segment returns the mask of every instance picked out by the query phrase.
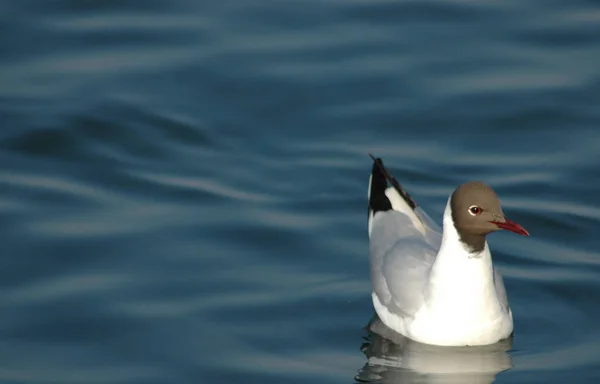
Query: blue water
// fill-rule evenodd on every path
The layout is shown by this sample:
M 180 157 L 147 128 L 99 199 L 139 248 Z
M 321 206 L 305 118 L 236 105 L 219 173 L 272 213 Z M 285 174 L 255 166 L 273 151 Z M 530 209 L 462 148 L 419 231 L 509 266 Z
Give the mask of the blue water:
M 25 0 L 0 3 L 0 383 L 351 383 L 356 379 L 401 382 L 593 383 L 600 379 L 600 254 L 600 178 L 600 4 L 596 1 L 321 0 L 279 1 L 105 0 L 101 1 Z M 496 188 L 508 216 L 530 230 L 530 239 L 500 232 L 489 239 L 496 263 L 503 274 L 516 321 L 512 345 L 468 355 L 415 350 L 366 331 L 372 316 L 366 228 L 366 194 L 371 152 L 379 156 L 430 216 L 440 219 L 448 195 L 462 181 L 480 179 Z

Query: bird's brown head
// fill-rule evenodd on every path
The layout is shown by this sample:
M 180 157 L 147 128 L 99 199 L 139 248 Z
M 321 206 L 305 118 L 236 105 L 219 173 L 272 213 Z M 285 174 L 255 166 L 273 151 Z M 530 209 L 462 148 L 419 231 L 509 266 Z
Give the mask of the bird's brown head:
M 454 225 L 462 241 L 474 252 L 480 252 L 485 246 L 485 236 L 490 233 L 502 229 L 511 231 L 521 235 L 529 236 L 529 233 L 520 225 L 506 218 L 503 212 L 497 195 L 491 187 L 481 182 L 475 181 L 460 185 L 452 194 L 450 201 Z

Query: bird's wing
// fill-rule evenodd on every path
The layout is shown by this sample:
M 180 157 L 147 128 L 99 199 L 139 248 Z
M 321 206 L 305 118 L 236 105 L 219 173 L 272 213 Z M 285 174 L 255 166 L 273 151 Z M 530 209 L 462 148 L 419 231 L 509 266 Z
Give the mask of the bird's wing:
M 405 317 L 414 315 L 423 302 L 423 292 L 428 276 L 441 242 L 441 234 L 439 229 L 385 168 L 380 159 L 374 159 L 369 190 L 369 221 L 371 274 L 373 289 L 379 300 L 390 311 Z M 393 185 L 388 188 L 388 182 Z

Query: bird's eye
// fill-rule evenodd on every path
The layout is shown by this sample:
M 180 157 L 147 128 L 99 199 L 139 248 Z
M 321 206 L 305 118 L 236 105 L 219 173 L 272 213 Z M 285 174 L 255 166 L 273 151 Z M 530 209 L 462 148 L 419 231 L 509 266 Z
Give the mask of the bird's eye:
M 473 216 L 481 214 L 483 210 L 478 206 L 474 205 L 469 207 L 469 213 Z

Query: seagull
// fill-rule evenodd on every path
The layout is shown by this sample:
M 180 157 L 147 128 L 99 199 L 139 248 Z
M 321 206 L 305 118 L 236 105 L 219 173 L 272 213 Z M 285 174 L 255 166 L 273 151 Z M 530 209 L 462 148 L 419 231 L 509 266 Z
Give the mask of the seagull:
M 529 237 L 527 230 L 504 216 L 498 197 L 491 187 L 479 181 L 468 182 L 459 186 L 448 199 L 443 217 L 443 230 L 422 210 L 385 167 L 381 159 L 370 155 L 374 162 L 369 182 L 368 230 L 370 242 L 370 265 L 372 285 L 372 300 L 376 313 L 383 323 L 392 330 L 410 339 L 421 343 L 442 346 L 474 346 L 494 344 L 513 335 L 513 318 L 502 277 L 494 267 L 486 235 L 501 229 Z

